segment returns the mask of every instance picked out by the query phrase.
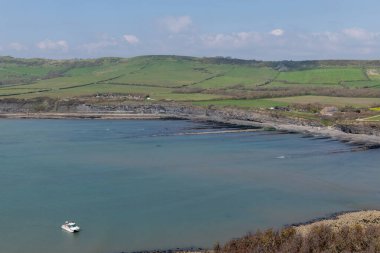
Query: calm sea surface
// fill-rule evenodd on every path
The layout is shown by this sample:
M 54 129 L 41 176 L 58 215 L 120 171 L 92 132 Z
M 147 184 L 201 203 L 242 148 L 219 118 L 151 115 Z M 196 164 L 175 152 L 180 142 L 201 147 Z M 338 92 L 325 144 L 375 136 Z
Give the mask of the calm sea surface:
M 380 150 L 371 150 L 363 152 L 350 152 L 351 146 L 328 139 L 305 138 L 301 135 L 267 132 L 191 135 L 182 133 L 220 131 L 210 125 L 185 121 L 108 121 L 74 120 L 0 120 L 0 253 L 42 253 L 46 252 L 107 253 L 145 249 L 199 246 L 210 247 L 216 242 L 243 235 L 249 231 L 303 221 L 340 211 L 373 208 L 380 208 Z M 71 234 L 61 230 L 60 225 L 67 219 L 74 219 L 83 229 L 79 234 Z

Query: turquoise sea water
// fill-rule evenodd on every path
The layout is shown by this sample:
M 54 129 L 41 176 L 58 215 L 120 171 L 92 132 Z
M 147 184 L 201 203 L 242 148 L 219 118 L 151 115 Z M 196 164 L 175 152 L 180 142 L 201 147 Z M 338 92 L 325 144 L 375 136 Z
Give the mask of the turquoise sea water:
M 186 121 L 105 121 L 83 120 L 0 120 L 0 252 L 15 253 L 71 252 L 78 253 L 102 252 L 107 253 L 145 249 L 199 246 L 210 247 L 217 241 L 222 242 L 250 231 L 299 222 L 345 210 L 380 208 L 380 150 L 371 150 L 363 152 L 350 152 L 351 146 L 328 139 L 305 138 L 301 135 L 265 132 L 194 135 L 181 135 L 190 132 L 216 131 L 211 125 Z M 70 234 L 60 229 L 60 225 L 67 219 L 73 219 L 83 228 L 79 234 Z

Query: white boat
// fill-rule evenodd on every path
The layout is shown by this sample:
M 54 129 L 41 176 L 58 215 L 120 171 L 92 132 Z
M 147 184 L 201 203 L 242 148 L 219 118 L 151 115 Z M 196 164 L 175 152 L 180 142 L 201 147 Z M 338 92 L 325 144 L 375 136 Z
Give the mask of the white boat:
M 75 224 L 77 223 L 73 222 L 66 221 L 61 227 L 63 229 L 69 232 L 73 233 L 78 232 L 80 231 L 80 227 Z

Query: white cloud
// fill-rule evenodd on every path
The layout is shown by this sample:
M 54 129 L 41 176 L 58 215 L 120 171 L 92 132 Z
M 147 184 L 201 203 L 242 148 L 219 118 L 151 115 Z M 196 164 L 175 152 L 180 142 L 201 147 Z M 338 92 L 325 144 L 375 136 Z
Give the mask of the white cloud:
M 180 16 L 176 17 L 170 16 L 172 17 L 167 17 L 162 19 L 161 22 L 164 27 L 169 31 L 174 33 L 178 33 L 186 30 L 192 25 L 192 21 L 191 17 L 187 16 Z
M 110 37 L 107 35 L 103 35 L 100 39 L 99 41 L 91 42 L 84 44 L 82 44 L 79 48 L 87 51 L 92 53 L 96 52 L 100 52 L 105 49 L 114 48 L 121 48 L 121 47 L 126 44 L 121 42 L 126 42 L 129 44 L 134 45 L 139 43 L 140 41 L 138 37 L 134 35 L 127 34 L 122 36 L 122 38 L 116 38 Z
M 309 55 L 308 59 L 315 58 L 313 59 L 330 58 L 330 59 L 337 58 L 350 58 L 354 59 L 361 58 L 368 58 L 369 55 L 372 60 L 376 54 L 380 54 L 380 34 L 375 32 L 370 32 L 366 30 L 358 28 L 351 28 L 338 31 L 328 31 L 313 33 L 309 33 L 297 34 L 297 38 L 286 36 L 290 39 L 284 46 L 290 52 L 295 53 L 293 52 L 301 53 L 305 55 Z
M 109 39 L 107 40 L 102 40 L 97 42 L 93 42 L 85 44 L 84 44 L 80 47 L 84 49 L 87 51 L 92 52 L 100 50 L 105 48 L 117 46 L 119 43 L 114 39 Z
M 70 48 L 69 47 L 68 43 L 64 40 L 53 41 L 51 40 L 45 40 L 38 43 L 37 42 L 37 47 L 42 50 L 59 50 L 66 51 Z
M 277 29 L 260 32 L 254 31 L 229 32 L 201 33 L 193 27 L 190 17 L 183 16 L 165 18 L 165 26 L 161 26 L 171 33 L 153 33 L 150 40 L 144 40 L 144 45 L 136 34 L 120 34 L 114 37 L 103 35 L 79 45 L 70 45 L 64 40 L 46 40 L 36 43 L 35 52 L 21 51 L 27 47 L 18 42 L 2 44 L 1 54 L 17 55 L 21 56 L 25 55 L 57 57 L 80 57 L 111 56 L 124 56 L 154 54 L 173 54 L 201 56 L 224 55 L 235 57 L 267 60 L 272 59 L 291 59 L 295 60 L 306 59 L 336 59 L 349 58 L 356 59 L 360 58 L 376 59 L 380 57 L 380 33 L 375 30 L 367 30 L 360 28 L 350 28 L 338 30 L 330 30 L 311 32 L 299 32 Z
M 339 43 L 341 41 L 341 37 L 339 33 L 334 32 L 330 32 L 326 31 L 328 32 L 317 33 L 311 34 L 315 37 L 319 37 L 319 39 L 323 40 L 330 43 Z
M 339 31 L 327 31 L 311 33 L 304 33 L 286 32 L 280 29 L 276 29 L 270 32 L 249 32 L 208 34 L 198 35 L 199 50 L 208 53 L 215 52 L 219 54 L 227 53 L 232 56 L 268 59 L 317 59 L 350 58 L 354 59 L 361 58 L 372 58 L 379 57 L 380 53 L 380 33 L 356 28 L 354 29 L 346 29 Z
M 349 37 L 361 40 L 365 40 L 370 38 L 371 35 L 366 30 L 359 28 L 350 28 L 348 29 L 344 29 L 342 33 Z
M 371 42 L 375 40 L 380 38 L 380 33 L 372 32 L 370 32 L 364 29 L 360 28 L 347 28 L 349 29 L 344 29 L 342 32 L 344 35 L 350 38 L 362 41 Z
M 260 42 L 262 37 L 259 33 L 255 32 L 238 32 L 240 33 L 224 34 L 220 33 L 220 34 L 211 35 L 207 35 L 201 36 L 201 40 L 203 44 L 209 47 L 224 48 L 229 48 L 231 47 L 238 48 L 246 46 L 250 44 Z
M 22 51 L 27 49 L 28 48 L 24 45 L 20 43 L 16 42 L 13 42 L 9 44 L 8 47 L 9 49 L 17 51 Z
M 331 32 L 327 31 L 318 33 L 306 34 L 303 36 L 310 41 L 308 43 L 313 45 L 315 49 L 321 48 L 323 46 L 328 49 L 332 49 L 336 51 L 347 51 L 368 52 L 373 50 L 370 48 L 376 48 L 380 41 L 380 33 L 372 32 L 359 28 L 349 28 L 336 32 Z
M 138 44 L 140 42 L 139 38 L 134 35 L 127 34 L 123 36 L 123 39 L 128 43 L 134 45 L 134 44 Z
M 271 31 L 270 34 L 274 36 L 283 36 L 285 32 L 284 30 L 280 29 L 275 29 Z

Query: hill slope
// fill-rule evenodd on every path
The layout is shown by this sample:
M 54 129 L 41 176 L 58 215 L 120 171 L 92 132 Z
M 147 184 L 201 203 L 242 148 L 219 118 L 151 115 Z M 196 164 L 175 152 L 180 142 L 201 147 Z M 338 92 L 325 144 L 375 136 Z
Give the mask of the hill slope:
M 324 105 L 336 105 L 340 107 L 348 106 L 368 108 L 380 104 L 380 61 L 292 61 L 270 62 L 224 58 L 201 58 L 178 56 L 142 56 L 128 59 L 122 58 L 103 58 L 87 60 L 56 60 L 34 59 L 20 59 L 9 57 L 0 57 L 0 97 L 23 98 L 48 97 L 58 99 L 85 97 L 122 97 L 126 99 L 138 100 L 175 101 L 186 101 L 204 106 L 214 105 L 219 106 L 251 107 L 268 108 L 276 106 L 286 106 L 294 103 L 299 104 L 320 103 Z

